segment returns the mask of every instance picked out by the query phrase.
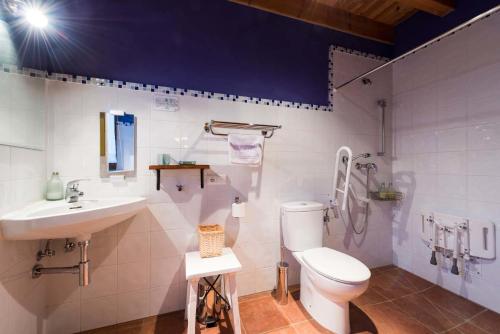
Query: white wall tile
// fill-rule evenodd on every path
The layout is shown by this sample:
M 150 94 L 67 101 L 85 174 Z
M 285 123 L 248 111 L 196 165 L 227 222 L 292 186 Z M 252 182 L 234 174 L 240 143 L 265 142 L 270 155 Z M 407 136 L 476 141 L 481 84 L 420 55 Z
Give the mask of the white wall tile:
M 449 268 L 439 269 L 428 264 L 429 248 L 424 245 L 413 226 L 422 212 L 437 212 L 476 219 L 497 221 L 500 216 L 498 194 L 500 179 L 497 174 L 500 167 L 500 118 L 499 108 L 500 68 L 500 50 L 497 43 L 490 44 L 500 23 L 500 15 L 493 16 L 434 44 L 423 53 L 419 52 L 398 63 L 393 69 L 393 100 L 397 102 L 397 107 L 393 109 L 393 137 L 398 158 L 393 161 L 394 183 L 405 192 L 406 196 L 402 203 L 394 210 L 393 227 L 393 241 L 394 263 L 441 286 L 498 312 L 500 308 L 497 298 L 484 293 L 486 288 L 496 286 L 498 273 L 496 261 L 483 261 L 486 270 L 482 270 L 482 278 L 465 278 L 449 274 Z M 436 97 L 436 116 L 428 106 L 413 117 L 414 130 L 422 130 L 421 134 L 408 132 L 405 110 L 431 104 Z M 412 137 L 413 145 L 401 145 L 403 136 Z M 429 135 L 435 128 L 435 140 Z M 439 67 L 433 69 L 432 63 L 437 63 Z M 432 70 L 437 73 L 418 73 Z M 413 82 L 408 82 L 408 78 L 413 78 Z M 429 90 L 435 90 L 428 96 Z
M 0 181 L 7 181 L 11 179 L 11 148 L 7 146 L 4 146 L 0 145 Z
M 391 107 L 391 71 L 377 74 L 378 85 L 369 91 L 349 90 L 338 93 L 335 104 L 336 113 L 210 100 L 185 96 L 180 98 L 180 111 L 171 113 L 157 111 L 151 105 L 153 94 L 71 83 L 47 82 L 47 95 L 50 129 L 47 152 L 38 153 L 19 151 L 14 154 L 0 151 L 0 175 L 6 175 L 10 169 L 10 176 L 0 180 L 0 211 L 40 198 L 47 173 L 59 171 L 64 181 L 75 178 L 91 178 L 81 185 L 88 197 L 127 196 L 146 196 L 150 205 L 148 209 L 114 228 L 95 234 L 91 242 L 90 253 L 93 267 L 90 287 L 74 287 L 74 281 L 62 281 L 59 290 L 50 297 L 48 328 L 53 332 L 87 330 L 141 317 L 184 308 L 186 285 L 182 260 L 185 252 L 197 249 L 196 226 L 200 223 L 218 223 L 226 225 L 228 244 L 233 245 L 245 268 L 237 277 L 240 295 L 271 289 L 274 285 L 275 264 L 279 257 L 279 206 L 284 200 L 319 199 L 327 203 L 332 179 L 334 152 L 342 145 L 351 145 L 355 151 L 368 151 L 373 154 L 379 149 L 379 111 L 372 101 L 386 97 Z M 132 112 L 138 117 L 138 176 L 130 179 L 121 187 L 99 178 L 98 137 L 98 113 L 114 108 Z M 227 139 L 204 134 L 202 125 L 210 119 L 215 119 L 284 125 L 272 138 L 266 142 L 263 168 L 234 167 L 227 164 Z M 169 153 L 175 159 L 190 159 L 213 164 L 212 172 L 228 175 L 228 184 L 200 189 L 198 172 L 170 172 L 162 174 L 162 191 L 155 191 L 155 176 L 146 170 L 148 165 L 156 162 L 158 153 Z M 346 251 L 373 264 L 389 264 L 392 260 L 390 242 L 384 248 L 373 241 L 379 240 L 391 208 L 377 208 L 363 247 L 353 247 L 349 236 L 344 235 L 333 247 Z M 437 152 L 437 140 L 434 133 L 429 139 L 400 131 L 404 138 L 398 152 Z M 363 57 L 337 53 L 344 63 L 341 74 L 347 77 L 380 63 Z M 230 206 L 235 195 L 248 201 L 248 216 L 239 222 L 230 216 Z M 29 248 L 29 260 L 16 255 L 4 270 L 0 263 L 0 273 L 16 271 L 27 263 L 31 264 L 33 251 Z M 436 96 L 428 101 L 428 107 L 415 102 L 410 110 L 418 108 L 433 115 L 433 127 L 437 125 Z M 380 169 L 373 183 L 386 182 L 391 172 L 391 164 L 377 159 Z M 427 120 L 407 113 L 400 124 L 426 126 Z M 72 265 L 75 260 L 73 253 L 54 259 L 53 264 Z M 29 169 L 35 160 L 48 169 Z M 48 285 L 48 293 L 59 286 L 57 279 Z M 73 314 L 63 320 L 57 320 L 80 308 L 80 318 Z M 13 181 L 11 167 L 16 166 L 15 176 L 24 179 Z M 422 171 L 433 172 L 436 167 L 424 165 Z M 178 192 L 175 186 L 181 182 L 186 190 Z M 33 317 L 26 316 L 28 326 L 33 324 Z M 12 204 L 4 205 L 6 196 Z M 345 247 L 342 241 L 348 242 L 351 247 Z M 367 253 L 379 253 L 371 258 Z M 5 255 L 17 252 L 5 251 Z
M 438 133 L 434 131 L 429 131 L 427 132 L 422 132 L 416 133 L 412 136 L 413 140 L 413 153 L 423 153 L 438 152 Z
M 440 152 L 438 155 L 438 173 L 442 174 L 465 175 L 467 170 L 467 164 L 468 158 L 467 160 L 466 152 L 462 151 L 455 152 Z
M 89 299 L 111 295 L 115 294 L 117 291 L 117 266 L 102 266 L 98 267 L 91 271 L 91 283 L 86 287 L 81 288 L 81 299 Z
M 166 285 L 164 286 L 154 287 L 150 290 L 150 294 L 149 298 L 150 302 L 149 307 L 149 314 L 154 315 L 171 312 L 178 309 L 176 306 L 179 299 L 184 299 L 185 302 L 186 294 L 186 288 L 183 288 L 178 285 Z
M 149 301 L 149 290 L 126 293 L 118 295 L 118 301 L 117 322 L 125 322 L 146 317 L 148 315 Z
M 118 241 L 117 257 L 118 264 L 133 262 L 143 261 L 144 262 L 148 260 L 150 247 L 149 246 L 149 233 L 143 232 L 145 233 L 135 233 L 127 234 L 121 237 Z
M 462 151 L 466 149 L 467 137 L 467 132 L 466 128 L 455 128 L 453 129 L 441 130 L 437 132 L 438 142 L 438 148 L 439 152 L 454 151 Z
M 468 178 L 468 199 L 478 201 L 500 203 L 500 198 L 498 194 L 497 190 L 500 185 L 500 177 L 480 176 L 470 175 Z
M 183 257 L 171 257 L 169 258 L 155 259 L 151 260 L 151 264 L 150 283 L 151 287 L 164 286 L 168 286 L 178 284 L 185 279 L 185 274 L 183 264 Z
M 116 295 L 112 295 L 104 297 L 94 298 L 82 302 L 81 307 L 81 330 L 87 330 L 111 325 L 117 323 L 117 312 L 118 308 Z
M 70 303 L 60 304 L 55 306 L 47 307 L 47 316 L 45 328 L 45 334 L 53 334 L 74 333 L 80 331 L 80 302 L 72 302 Z
M 468 140 L 467 147 L 470 150 L 479 150 L 496 149 L 500 149 L 500 124 L 485 124 L 473 126 L 468 128 L 467 136 Z
M 144 290 L 149 288 L 150 272 L 150 265 L 149 261 L 141 262 L 132 262 L 123 264 L 119 264 L 117 268 L 117 273 L 118 277 L 117 280 L 118 292 L 121 293 L 130 292 L 140 290 Z

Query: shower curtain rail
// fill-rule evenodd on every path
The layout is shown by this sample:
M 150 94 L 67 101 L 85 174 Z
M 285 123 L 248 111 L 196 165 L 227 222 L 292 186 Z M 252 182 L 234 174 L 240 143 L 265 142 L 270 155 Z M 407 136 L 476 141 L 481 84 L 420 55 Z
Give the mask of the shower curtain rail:
M 247 130 L 256 130 L 261 131 L 265 138 L 270 138 L 274 135 L 274 131 L 283 127 L 280 125 L 275 125 L 257 124 L 247 123 L 231 122 L 219 121 L 211 120 L 210 123 L 205 123 L 204 128 L 205 132 L 210 133 L 217 136 L 227 136 L 227 133 L 219 133 L 214 131 L 214 128 L 230 129 Z
M 500 4 L 491 9 L 484 12 L 467 21 L 428 41 L 401 55 L 387 62 L 349 80 L 333 88 L 335 92 L 336 91 L 351 84 L 352 83 L 365 77 L 376 72 L 381 69 L 386 67 L 408 56 L 421 50 L 434 43 L 439 41 L 444 38 L 451 35 L 460 30 L 474 23 L 495 13 L 500 10 Z

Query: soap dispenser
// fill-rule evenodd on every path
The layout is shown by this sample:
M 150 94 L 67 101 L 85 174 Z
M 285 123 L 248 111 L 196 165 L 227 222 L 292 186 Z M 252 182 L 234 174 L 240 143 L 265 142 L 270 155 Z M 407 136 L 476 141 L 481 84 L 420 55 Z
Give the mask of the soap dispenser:
M 47 184 L 46 199 L 50 201 L 63 199 L 64 195 L 64 188 L 63 183 L 59 176 L 59 172 L 53 172 L 51 177 Z

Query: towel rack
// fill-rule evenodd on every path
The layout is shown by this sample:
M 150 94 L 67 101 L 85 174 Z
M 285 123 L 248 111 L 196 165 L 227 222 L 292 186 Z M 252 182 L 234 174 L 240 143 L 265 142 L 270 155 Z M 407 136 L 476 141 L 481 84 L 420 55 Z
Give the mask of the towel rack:
M 214 132 L 214 128 L 234 129 L 253 130 L 260 130 L 262 134 L 266 138 L 270 138 L 274 135 L 274 131 L 283 127 L 280 125 L 269 125 L 261 124 L 243 123 L 233 122 L 217 121 L 211 120 L 210 123 L 205 123 L 204 128 L 205 132 L 210 133 L 214 135 L 221 136 L 225 136 L 229 135 L 225 133 L 220 133 Z

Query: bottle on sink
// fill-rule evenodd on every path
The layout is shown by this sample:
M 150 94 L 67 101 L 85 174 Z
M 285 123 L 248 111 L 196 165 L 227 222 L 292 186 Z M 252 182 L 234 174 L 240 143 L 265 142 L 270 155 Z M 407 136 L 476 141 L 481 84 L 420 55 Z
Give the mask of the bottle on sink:
M 56 200 L 60 200 L 64 198 L 64 186 L 62 181 L 59 176 L 59 172 L 53 172 L 51 177 L 47 184 L 46 199 L 50 201 Z

